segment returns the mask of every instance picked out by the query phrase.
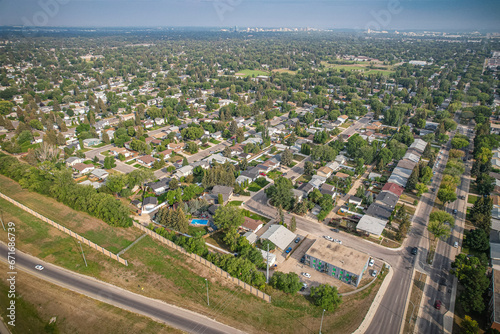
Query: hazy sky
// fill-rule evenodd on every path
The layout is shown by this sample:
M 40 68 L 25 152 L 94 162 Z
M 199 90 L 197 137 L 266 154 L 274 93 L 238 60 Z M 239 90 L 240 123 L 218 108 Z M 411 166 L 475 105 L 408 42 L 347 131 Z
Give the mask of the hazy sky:
M 374 29 L 379 30 L 390 29 L 467 30 L 487 30 L 500 31 L 500 0 L 494 0 L 133 0 L 0 0 L 0 25 L 104 27 L 121 26 L 180 26 L 297 27 Z

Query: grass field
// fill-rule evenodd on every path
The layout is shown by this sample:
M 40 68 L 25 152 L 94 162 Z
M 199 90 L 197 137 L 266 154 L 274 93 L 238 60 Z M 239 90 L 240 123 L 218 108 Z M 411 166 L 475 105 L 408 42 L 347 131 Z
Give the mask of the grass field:
M 131 228 L 118 228 L 112 227 L 100 220 L 82 212 L 76 211 L 50 198 L 22 189 L 19 184 L 3 176 L 0 176 L 0 191 L 6 195 L 27 206 L 48 218 L 66 227 L 103 247 L 112 252 L 117 252 L 126 247 L 142 234 L 138 231 Z M 14 216 L 22 216 L 27 218 L 35 217 L 18 208 L 3 199 L 1 208 L 6 212 L 10 212 Z M 41 226 L 51 227 L 46 222 L 40 222 Z M 27 236 L 23 235 L 23 239 Z M 8 210 L 6 208 L 13 208 Z
M 255 70 L 245 69 L 246 70 L 242 70 L 235 74 L 237 76 L 243 76 L 245 77 L 252 76 L 250 77 L 262 75 L 268 76 L 270 73 L 266 71 L 259 70 Z
M 74 292 L 59 287 L 26 273 L 22 272 L 15 284 L 18 295 L 16 299 L 16 312 L 18 316 L 15 327 L 8 326 L 12 334 L 36 333 L 44 334 L 57 333 L 114 333 L 118 334 L 133 333 L 182 333 L 180 331 L 152 321 L 147 318 L 92 299 Z M 0 304 L 8 305 L 7 293 L 8 288 L 3 279 L 0 283 Z M 0 261 L 0 271 L 7 272 L 7 265 Z M 7 311 L 3 307 L 0 313 L 5 320 Z M 49 321 L 56 316 L 56 322 L 49 326 Z
M 243 202 L 244 201 L 230 201 L 228 204 L 232 206 L 241 206 Z
M 471 194 L 468 194 L 467 201 L 468 203 L 473 204 L 477 201 L 478 198 L 479 197 Z
M 256 192 L 257 192 L 262 189 L 257 183 L 253 182 L 251 183 L 250 183 L 247 189 L 247 191 Z
M 293 71 L 288 69 L 284 69 L 285 68 L 281 69 L 276 69 L 272 70 L 273 74 L 274 72 L 279 73 L 285 73 L 289 74 L 294 75 L 298 72 L 297 71 Z
M 370 63 L 364 62 L 352 62 L 352 64 L 330 64 L 324 61 L 320 62 L 328 69 L 333 69 L 349 71 L 363 72 L 365 74 L 375 74 L 380 73 L 386 75 L 390 74 L 395 73 L 394 66 L 384 65 L 378 64 L 374 65 L 377 69 L 370 69 Z M 378 69 L 383 67 L 385 69 Z

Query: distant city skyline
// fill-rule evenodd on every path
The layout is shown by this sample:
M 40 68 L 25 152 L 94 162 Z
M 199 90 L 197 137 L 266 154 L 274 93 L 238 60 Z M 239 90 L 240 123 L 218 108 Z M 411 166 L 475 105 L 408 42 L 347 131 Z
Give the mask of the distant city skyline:
M 467 1 L 463 0 L 297 0 L 103 0 L 0 0 L 0 25 L 78 27 L 165 27 L 169 26 L 232 27 L 307 27 L 323 29 L 396 30 L 480 31 L 500 31 L 500 1 L 490 0 Z

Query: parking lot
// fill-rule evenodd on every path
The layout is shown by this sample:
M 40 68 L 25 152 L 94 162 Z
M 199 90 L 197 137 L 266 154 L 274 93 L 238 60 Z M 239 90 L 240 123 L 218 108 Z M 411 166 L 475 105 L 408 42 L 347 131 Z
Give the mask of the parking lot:
M 339 292 L 343 293 L 355 290 L 355 286 L 344 283 L 337 279 L 303 264 L 300 260 L 315 241 L 315 239 L 306 238 L 300 242 L 297 248 L 293 250 L 291 254 L 285 262 L 282 252 L 281 257 L 281 261 L 278 260 L 278 254 L 277 257 L 278 267 L 275 269 L 285 273 L 294 272 L 298 274 L 302 282 L 307 284 L 309 286 L 300 293 L 309 294 L 311 286 L 318 286 L 322 284 L 326 284 L 337 287 Z M 369 283 L 373 278 L 371 275 L 374 269 L 379 273 L 382 267 L 382 262 L 375 260 L 374 267 L 369 266 L 363 275 L 359 288 Z M 308 278 L 303 275 L 304 272 L 310 274 L 311 278 Z

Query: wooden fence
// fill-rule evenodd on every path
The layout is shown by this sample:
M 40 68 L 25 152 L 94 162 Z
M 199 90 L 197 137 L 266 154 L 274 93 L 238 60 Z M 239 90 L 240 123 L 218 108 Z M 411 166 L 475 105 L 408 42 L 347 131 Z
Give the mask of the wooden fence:
M 204 258 L 196 254 L 187 252 L 184 248 L 167 239 L 162 236 L 138 223 L 134 222 L 134 226 L 138 228 L 142 231 L 146 233 L 154 239 L 156 239 L 165 244 L 169 247 L 174 249 L 186 255 L 211 269 L 223 277 L 229 280 L 235 284 L 243 288 L 252 294 L 268 302 L 271 302 L 271 296 L 266 294 L 252 286 L 232 276 L 228 273 Z
M 117 255 L 109 251 L 85 238 L 81 236 L 67 228 L 59 224 L 36 212 L 22 204 L 1 193 L 0 192 L 0 197 L 10 202 L 20 208 L 52 226 L 76 239 L 82 243 L 111 258 L 127 266 L 128 266 L 127 260 L 121 258 Z

